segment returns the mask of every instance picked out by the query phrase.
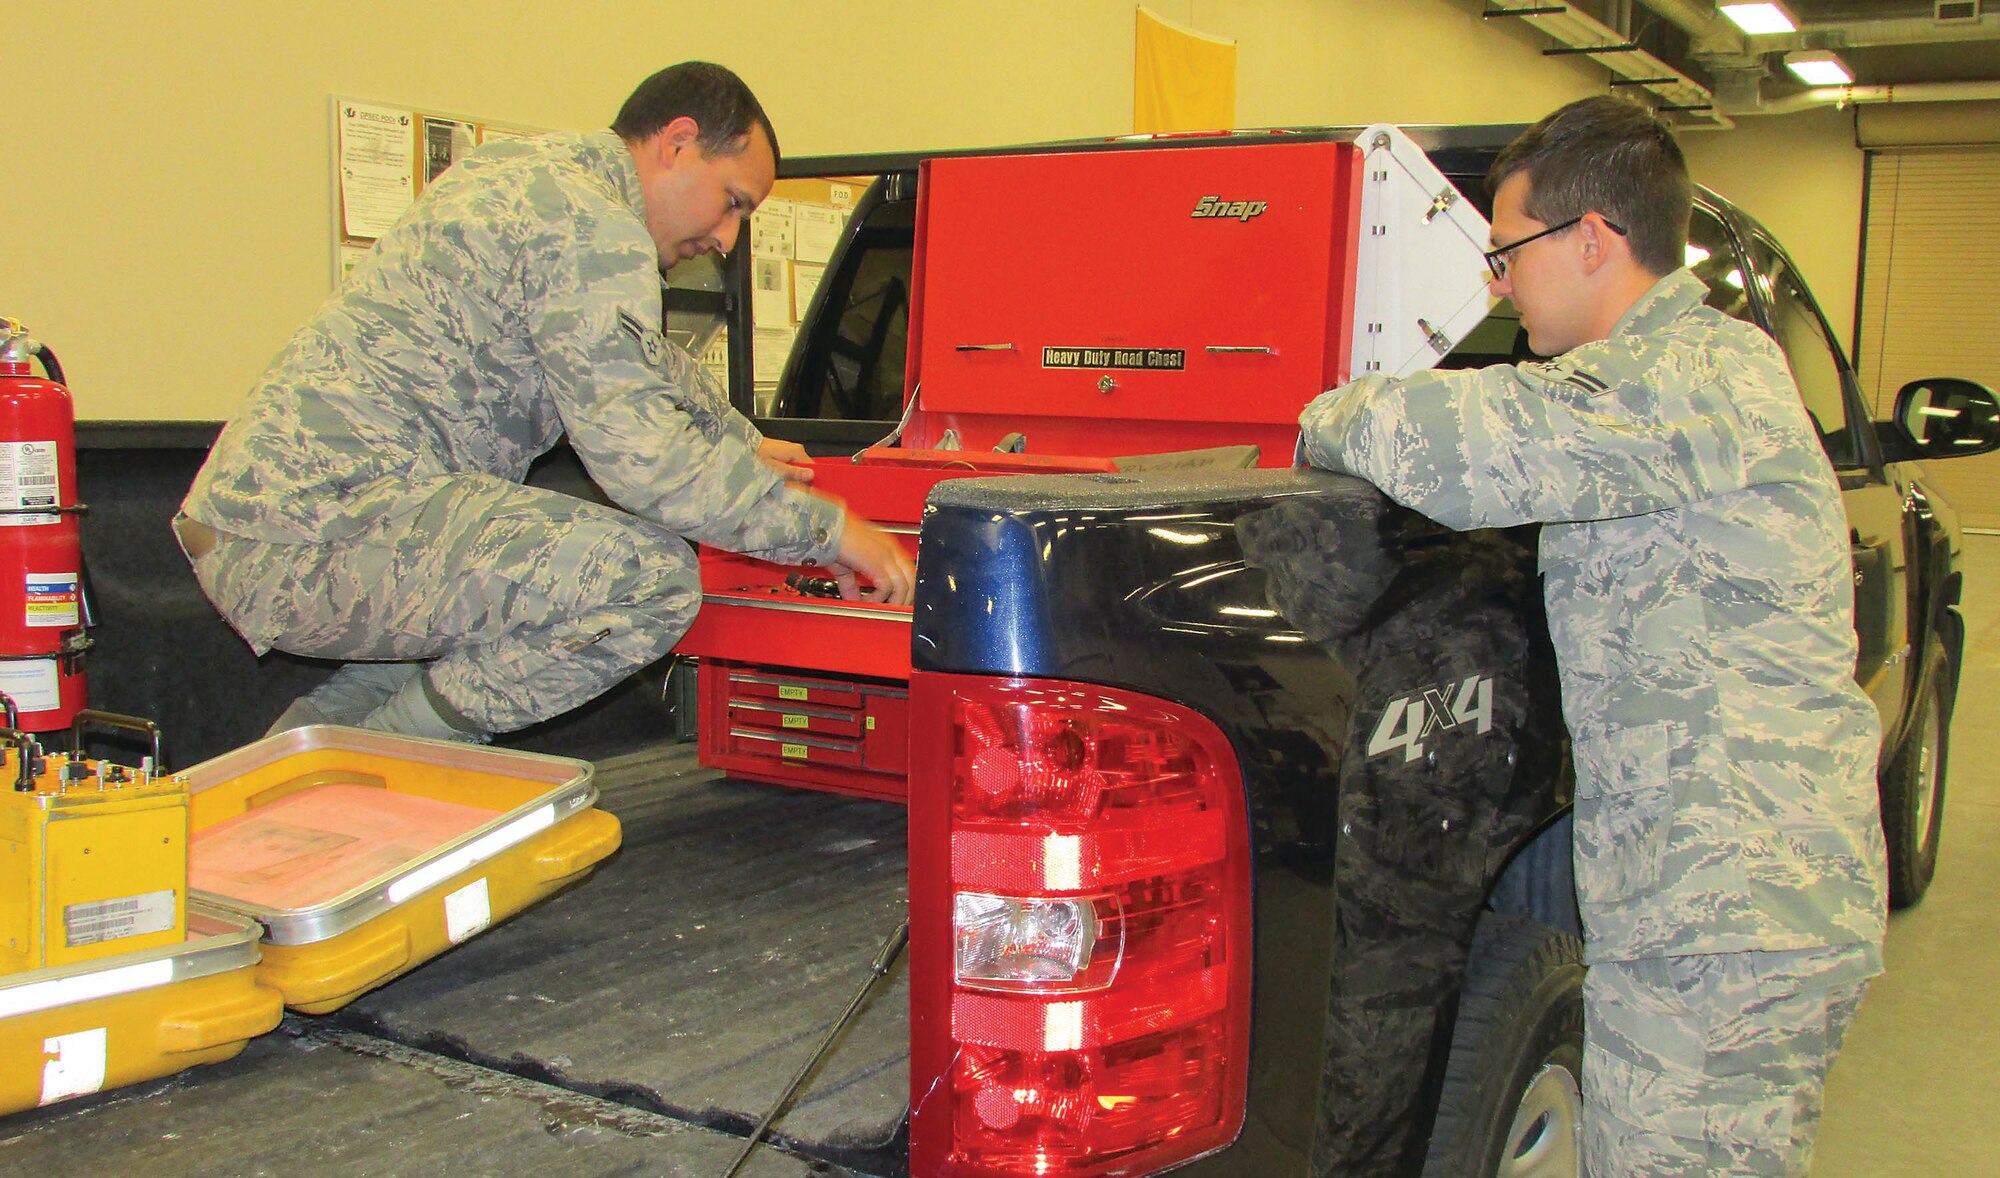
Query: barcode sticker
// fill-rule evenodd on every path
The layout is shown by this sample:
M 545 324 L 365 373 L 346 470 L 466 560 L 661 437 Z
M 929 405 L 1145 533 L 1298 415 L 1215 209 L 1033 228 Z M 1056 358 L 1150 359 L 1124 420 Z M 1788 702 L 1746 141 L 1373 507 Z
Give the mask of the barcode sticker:
M 58 499 L 57 447 L 53 440 L 0 442 L 0 507 L 13 509 L 55 507 Z M 53 514 L 0 514 L 0 526 L 29 526 L 57 522 L 60 517 Z
M 63 911 L 66 946 L 74 948 L 142 934 L 165 931 L 174 928 L 176 911 L 176 892 L 168 889 L 135 896 L 69 905 Z

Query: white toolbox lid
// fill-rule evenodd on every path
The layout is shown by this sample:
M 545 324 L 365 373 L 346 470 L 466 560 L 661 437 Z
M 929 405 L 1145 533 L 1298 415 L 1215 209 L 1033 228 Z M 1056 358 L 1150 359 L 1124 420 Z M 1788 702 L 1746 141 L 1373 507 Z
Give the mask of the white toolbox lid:
M 1484 320 L 1497 301 L 1488 294 L 1489 271 L 1483 256 L 1488 246 L 1489 223 L 1439 170 L 1411 138 L 1393 125 L 1378 124 L 1365 128 L 1353 141 L 1362 149 L 1365 167 L 1357 264 L 1351 379 L 1370 374 L 1404 376 L 1430 367 Z

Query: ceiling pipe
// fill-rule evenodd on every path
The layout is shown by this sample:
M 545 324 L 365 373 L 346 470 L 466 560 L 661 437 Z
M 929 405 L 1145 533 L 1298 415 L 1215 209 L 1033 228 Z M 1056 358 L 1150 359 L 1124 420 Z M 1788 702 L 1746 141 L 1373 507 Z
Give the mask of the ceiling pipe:
M 1898 17 L 1810 21 L 1802 24 L 1797 33 L 1767 39 L 1772 49 L 1819 48 L 1833 49 L 2000 40 L 2000 17 L 1987 15 L 1976 21 L 1940 24 L 1930 18 Z M 1760 47 L 1768 42 L 1760 39 Z
M 1841 108 L 1854 104 L 1923 103 L 2000 100 L 2000 82 L 1952 82 L 1868 86 L 1856 85 L 1811 88 L 1782 98 L 1765 100 L 1753 107 L 1728 108 L 1727 113 L 1733 116 L 1787 114 L 1831 106 Z

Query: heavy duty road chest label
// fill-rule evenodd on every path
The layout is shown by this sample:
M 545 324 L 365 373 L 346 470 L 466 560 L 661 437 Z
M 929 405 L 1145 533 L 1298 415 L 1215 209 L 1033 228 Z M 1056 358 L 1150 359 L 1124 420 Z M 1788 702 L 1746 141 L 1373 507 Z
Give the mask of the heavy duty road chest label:
M 1160 348 L 1045 347 L 1042 352 L 1042 368 L 1128 369 L 1176 371 L 1185 370 L 1185 350 Z

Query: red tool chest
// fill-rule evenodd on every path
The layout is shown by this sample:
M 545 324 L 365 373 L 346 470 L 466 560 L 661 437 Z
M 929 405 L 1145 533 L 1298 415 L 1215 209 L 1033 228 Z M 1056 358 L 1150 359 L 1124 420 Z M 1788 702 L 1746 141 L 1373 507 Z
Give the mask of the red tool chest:
M 1473 277 L 1486 226 L 1463 208 L 1440 220 L 1457 195 L 1401 133 L 1373 127 L 1354 140 L 1325 134 L 1239 145 L 1224 138 L 1171 145 L 1102 144 L 1045 153 L 935 159 L 920 167 L 902 448 L 817 461 L 815 487 L 915 545 L 925 497 L 938 480 L 999 473 L 1116 471 L 1117 457 L 1254 444 L 1262 466 L 1290 466 L 1300 410 L 1314 396 L 1360 370 L 1380 370 L 1384 324 L 1371 298 L 1401 306 L 1409 278 L 1373 276 L 1390 227 L 1373 222 L 1392 192 L 1454 238 L 1446 275 L 1466 330 L 1485 314 L 1484 284 Z M 880 797 L 903 798 L 911 614 L 904 608 L 807 596 L 785 582 L 790 569 L 704 548 L 704 608 L 677 651 L 699 659 L 701 761 L 751 779 Z M 1394 318 L 1403 334 L 1436 340 L 1432 320 Z M 1024 453 L 992 452 L 1013 432 L 1026 436 Z
M 1362 153 L 1352 142 L 1320 141 L 1250 146 L 1204 146 L 932 161 L 923 176 L 912 339 L 922 400 L 905 438 L 910 446 L 933 446 L 946 428 L 956 428 L 968 449 L 987 449 L 1009 431 L 1025 432 L 1032 453 L 1132 454 L 1248 442 L 1262 445 L 1265 465 L 1287 465 L 1304 400 L 1344 380 L 1349 352 Z

